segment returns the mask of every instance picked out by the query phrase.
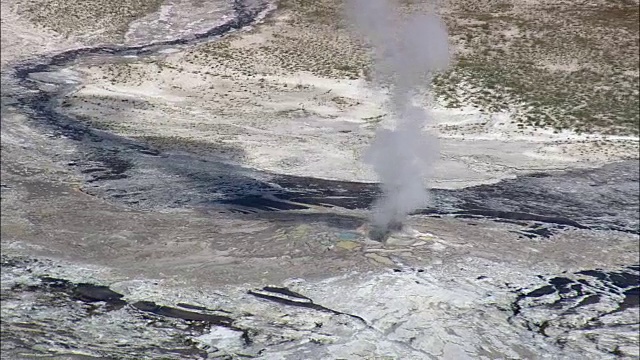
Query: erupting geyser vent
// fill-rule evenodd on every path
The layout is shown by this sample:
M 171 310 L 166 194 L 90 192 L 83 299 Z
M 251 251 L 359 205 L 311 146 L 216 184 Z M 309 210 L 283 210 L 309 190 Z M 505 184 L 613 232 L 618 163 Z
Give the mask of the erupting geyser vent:
M 372 240 L 382 242 L 386 241 L 388 239 L 392 232 L 397 232 L 403 230 L 403 223 L 396 221 L 391 221 L 385 226 L 378 226 L 374 224 L 371 228 L 368 233 L 368 237 Z

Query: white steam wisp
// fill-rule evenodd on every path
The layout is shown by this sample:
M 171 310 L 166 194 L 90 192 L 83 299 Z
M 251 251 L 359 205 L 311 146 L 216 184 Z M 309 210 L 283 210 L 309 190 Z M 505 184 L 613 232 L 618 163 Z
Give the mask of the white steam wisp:
M 380 128 L 365 157 L 365 161 L 372 166 L 379 178 L 383 195 L 373 206 L 371 237 L 383 240 L 390 231 L 399 229 L 408 214 L 426 204 L 428 197 L 425 180 L 438 154 L 436 139 L 423 132 L 423 128 L 431 120 L 430 114 L 424 109 L 413 104 L 413 99 L 418 91 L 428 87 L 435 72 L 444 70 L 450 62 L 447 31 L 443 21 L 436 14 L 414 14 L 404 17 L 386 0 L 348 0 L 348 13 L 355 30 L 375 49 L 374 80 L 391 86 L 390 106 L 396 118 L 394 130 Z

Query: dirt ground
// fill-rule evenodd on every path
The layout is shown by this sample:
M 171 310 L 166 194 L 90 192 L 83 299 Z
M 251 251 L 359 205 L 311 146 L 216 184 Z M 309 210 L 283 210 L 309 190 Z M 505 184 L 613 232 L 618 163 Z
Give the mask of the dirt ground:
M 367 239 L 368 208 L 376 194 L 374 173 L 360 159 L 379 126 L 394 126 L 387 104 L 388 91 L 369 82 L 370 57 L 366 46 L 350 36 L 337 1 L 284 0 L 265 6 L 251 26 L 202 42 L 192 36 L 225 24 L 240 13 L 231 1 L 128 1 L 115 8 L 109 2 L 6 1 L 2 3 L 2 350 L 14 358 L 147 358 L 236 358 L 240 356 L 273 359 L 400 358 L 404 359 L 533 358 L 591 359 L 638 357 L 638 163 L 638 65 L 637 2 L 578 4 L 508 1 L 441 2 L 433 6 L 447 21 L 456 62 L 434 81 L 435 103 L 417 99 L 430 109 L 433 121 L 425 130 L 437 136 L 439 156 L 425 185 L 432 188 L 432 203 L 409 219 L 403 230 L 381 243 Z M 108 49 L 22 75 L 19 70 L 69 50 L 104 46 Z M 427 4 L 402 1 L 405 11 L 424 9 Z

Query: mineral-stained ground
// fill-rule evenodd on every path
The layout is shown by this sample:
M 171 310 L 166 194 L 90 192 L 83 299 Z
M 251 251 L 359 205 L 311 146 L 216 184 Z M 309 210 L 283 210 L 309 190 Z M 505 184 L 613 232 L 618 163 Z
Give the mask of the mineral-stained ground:
M 1 339 L 2 359 L 233 359 L 247 357 L 270 359 L 629 359 L 640 357 L 638 102 L 638 1 L 490 1 L 398 1 L 404 12 L 434 10 L 446 20 L 455 61 L 449 70 L 436 76 L 431 87 L 433 123 L 425 130 L 437 134 L 440 154 L 425 185 L 431 189 L 431 200 L 383 243 L 369 239 L 368 209 L 379 194 L 375 174 L 360 159 L 377 128 L 393 125 L 384 84 L 372 84 L 370 48 L 352 36 L 339 0 L 220 0 L 32 1 L 12 0 L 2 2 Z

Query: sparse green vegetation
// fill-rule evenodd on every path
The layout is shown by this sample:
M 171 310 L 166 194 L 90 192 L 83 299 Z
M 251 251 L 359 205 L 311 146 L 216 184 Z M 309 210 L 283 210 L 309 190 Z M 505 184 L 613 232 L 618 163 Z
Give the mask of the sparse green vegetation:
M 515 112 L 515 120 L 523 124 L 557 129 L 571 129 L 581 132 L 600 132 L 608 134 L 629 134 L 638 135 L 640 126 L 638 60 L 638 5 L 603 3 L 592 6 L 572 3 L 534 6 L 526 12 L 518 11 L 508 2 L 474 2 L 460 2 L 447 17 L 452 39 L 464 47 L 464 52 L 458 55 L 452 70 L 435 78 L 434 85 L 437 95 L 451 107 L 470 104 L 488 111 L 510 110 Z
M 254 47 L 235 47 L 230 45 L 231 40 L 225 39 L 199 46 L 183 57 L 184 61 L 201 66 L 216 64 L 229 65 L 243 63 L 243 67 L 233 66 L 241 76 L 277 75 L 267 71 L 263 65 L 279 68 L 289 73 L 305 71 L 322 77 L 356 79 L 360 78 L 370 62 L 362 46 L 353 40 L 347 31 L 342 28 L 341 2 L 333 0 L 285 0 L 279 2 L 279 11 L 289 17 L 277 24 L 277 31 L 271 34 L 268 41 Z
M 94 0 L 71 1 L 67 0 L 30 0 L 19 3 L 17 8 L 20 13 L 32 22 L 53 30 L 65 36 L 74 35 L 84 36 L 89 32 L 94 32 L 101 40 L 121 39 L 128 29 L 130 23 L 158 9 L 164 0 L 138 0 L 116 1 Z
M 436 95 L 445 105 L 454 108 L 470 104 L 488 112 L 510 111 L 520 130 L 528 126 L 551 128 L 557 130 L 570 129 L 580 132 L 638 135 L 640 123 L 639 80 L 639 65 L 638 6 L 624 1 L 595 3 L 555 2 L 526 6 L 507 0 L 466 0 L 444 5 L 448 10 L 443 12 L 456 53 L 450 70 L 435 77 L 433 83 Z M 308 85 L 274 81 L 279 76 L 306 72 L 326 78 L 371 80 L 371 58 L 367 47 L 353 38 L 344 27 L 342 0 L 279 0 L 279 13 L 268 21 L 270 30 L 263 41 L 247 46 L 235 44 L 233 36 L 197 46 L 180 56 L 164 60 L 152 60 L 156 68 L 143 64 L 118 63 L 102 67 L 105 79 L 112 84 L 141 85 L 146 79 L 159 75 L 173 82 L 186 74 L 205 80 L 214 77 L 238 83 L 233 93 L 217 92 L 220 97 L 251 101 L 273 90 L 291 92 L 308 90 Z M 424 7 L 424 1 L 401 1 L 407 9 Z M 144 4 L 150 8 L 153 1 L 139 1 L 130 6 L 142 9 Z M 350 107 L 343 98 L 333 98 L 333 103 L 338 106 Z M 214 85 L 206 84 L 202 90 L 215 91 Z
M 342 23 L 341 13 L 343 1 L 338 0 L 280 0 L 278 3 L 278 8 L 282 10 L 287 11 L 293 16 L 290 22 L 293 23 L 307 23 L 312 22 L 318 24 L 322 24 L 334 26 Z
M 489 112 L 510 110 L 515 113 L 514 120 L 523 125 L 552 128 L 556 130 L 571 129 L 581 132 L 600 132 L 608 134 L 638 134 L 640 123 L 638 60 L 639 44 L 638 28 L 640 16 L 637 3 L 625 1 L 607 2 L 552 2 L 526 6 L 507 0 L 469 1 L 446 3 L 448 11 L 444 12 L 452 42 L 458 49 L 453 66 L 447 73 L 438 75 L 434 81 L 435 94 L 450 107 L 473 105 Z M 280 8 L 293 13 L 288 23 L 297 29 L 287 36 L 279 36 L 269 45 L 264 47 L 264 53 L 276 56 L 288 71 L 308 70 L 322 76 L 370 79 L 370 58 L 365 47 L 352 39 L 344 29 L 341 0 L 280 0 Z M 408 10 L 424 7 L 424 1 L 400 1 Z

